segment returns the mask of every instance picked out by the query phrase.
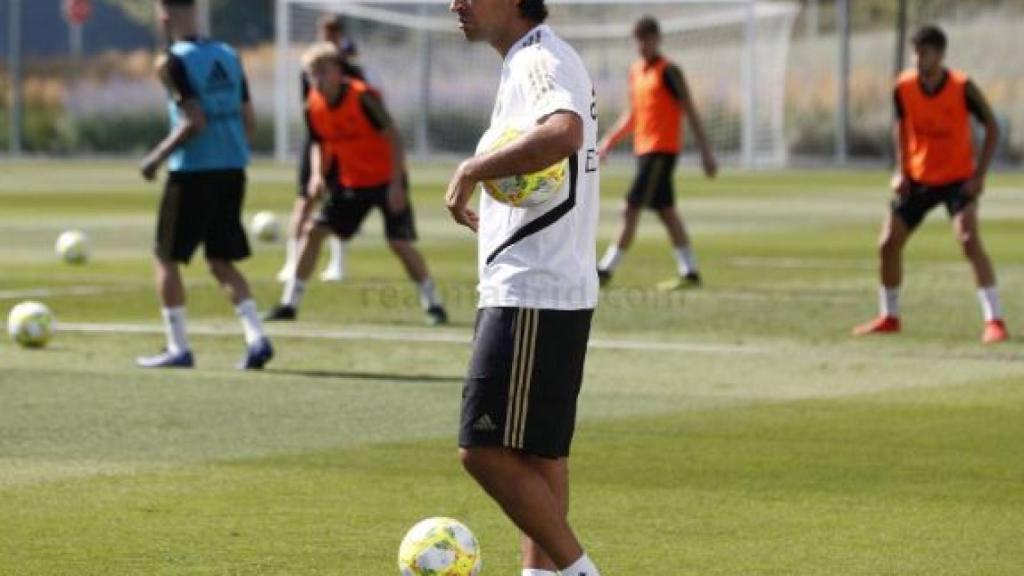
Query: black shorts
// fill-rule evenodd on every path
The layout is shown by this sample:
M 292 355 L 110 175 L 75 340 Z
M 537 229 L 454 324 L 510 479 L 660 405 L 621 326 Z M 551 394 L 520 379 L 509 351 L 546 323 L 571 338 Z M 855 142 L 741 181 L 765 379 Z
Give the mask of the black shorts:
M 246 176 L 243 170 L 188 172 L 172 172 L 168 176 L 159 212 L 155 254 L 164 260 L 184 263 L 188 263 L 200 244 L 204 245 L 206 259 L 234 261 L 245 259 L 251 254 L 249 243 L 241 220 L 246 186 Z
M 388 185 L 371 188 L 352 189 L 336 186 L 331 188 L 316 219 L 316 223 L 330 228 L 332 232 L 343 239 L 349 239 L 357 234 L 372 208 L 379 208 L 384 218 L 385 234 L 388 240 L 416 241 L 417 237 L 414 216 L 410 199 L 405 210 L 399 213 L 391 213 L 387 201 Z
M 675 203 L 674 174 L 678 155 L 662 153 L 651 153 L 637 157 L 637 174 L 627 197 L 627 202 L 631 207 L 657 209 L 673 207 Z
M 912 183 L 908 194 L 894 200 L 892 204 L 892 210 L 904 223 L 910 231 L 916 229 L 923 221 L 929 212 L 940 204 L 944 204 L 950 217 L 954 217 L 973 203 L 975 199 L 964 192 L 965 181 L 960 181 L 949 184 L 938 186 L 930 186 L 919 183 Z
M 577 402 L 582 383 L 593 310 L 564 311 L 511 308 L 485 308 L 478 311 L 472 358 L 463 390 L 459 440 L 460 447 L 504 447 L 547 458 L 563 458 L 568 456 L 575 429 Z

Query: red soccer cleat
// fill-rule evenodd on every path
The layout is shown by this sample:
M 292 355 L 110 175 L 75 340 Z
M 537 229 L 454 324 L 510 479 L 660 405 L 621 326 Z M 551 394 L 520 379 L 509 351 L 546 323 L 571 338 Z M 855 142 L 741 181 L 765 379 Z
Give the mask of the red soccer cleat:
M 853 330 L 853 336 L 862 336 L 876 334 L 889 334 L 901 332 L 901 322 L 898 317 L 890 316 L 881 316 L 870 322 L 856 327 Z
M 993 344 L 1003 342 L 1009 340 L 1009 335 L 1005 324 L 1003 320 L 993 320 L 987 322 L 983 333 L 982 340 L 983 344 Z

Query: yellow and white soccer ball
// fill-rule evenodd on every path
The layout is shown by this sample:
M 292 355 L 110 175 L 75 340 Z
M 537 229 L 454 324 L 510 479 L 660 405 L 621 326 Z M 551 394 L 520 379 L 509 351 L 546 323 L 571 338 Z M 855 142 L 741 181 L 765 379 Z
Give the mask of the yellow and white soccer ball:
M 277 215 L 270 211 L 261 211 L 254 215 L 251 222 L 251 229 L 253 234 L 261 241 L 269 243 L 275 242 L 279 240 L 281 233 L 281 225 Z
M 58 238 L 55 245 L 55 252 L 66 262 L 72 264 L 82 264 L 88 261 L 90 254 L 90 246 L 88 237 L 82 232 L 77 230 L 71 230 L 62 233 Z
M 463 524 L 450 518 L 429 518 L 418 523 L 410 529 L 402 541 L 399 553 L 399 568 L 402 576 L 477 576 L 482 566 L 478 541 L 471 531 Z
M 498 202 L 516 207 L 533 207 L 542 205 L 547 202 L 561 190 L 568 176 L 569 162 L 565 159 L 543 170 L 529 174 L 520 175 L 484 181 L 483 186 L 486 192 Z M 484 135 L 480 147 L 482 151 L 491 152 L 501 149 L 523 136 L 527 131 L 516 127 L 492 128 Z
M 27 348 L 41 348 L 46 346 L 52 338 L 55 329 L 56 321 L 54 315 L 44 304 L 29 301 L 19 304 L 10 311 L 8 318 L 8 334 L 15 343 Z

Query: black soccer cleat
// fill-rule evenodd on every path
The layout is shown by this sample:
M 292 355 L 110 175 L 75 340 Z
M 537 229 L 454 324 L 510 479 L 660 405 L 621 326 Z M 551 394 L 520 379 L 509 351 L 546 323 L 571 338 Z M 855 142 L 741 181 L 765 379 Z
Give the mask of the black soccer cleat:
M 597 273 L 600 287 L 605 287 L 611 283 L 612 277 L 612 273 L 611 271 L 598 268 Z
M 440 326 L 448 324 L 448 316 L 446 310 L 440 305 L 430 306 L 426 311 L 427 321 L 430 326 Z
M 297 318 L 297 309 L 294 307 L 286 305 L 278 305 L 264 315 L 263 320 L 267 322 L 286 321 L 295 321 Z
M 671 280 L 659 283 L 657 287 L 659 291 L 666 292 L 699 289 L 702 285 L 702 279 L 698 272 L 692 272 L 687 274 L 679 276 Z

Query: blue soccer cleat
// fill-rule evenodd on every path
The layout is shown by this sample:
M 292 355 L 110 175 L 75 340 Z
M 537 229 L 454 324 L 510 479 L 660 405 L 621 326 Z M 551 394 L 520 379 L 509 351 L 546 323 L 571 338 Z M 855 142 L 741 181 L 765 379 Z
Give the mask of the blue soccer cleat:
M 261 370 L 274 357 L 274 350 L 270 342 L 267 338 L 262 338 L 256 343 L 248 347 L 246 354 L 243 358 L 237 365 L 238 370 Z

